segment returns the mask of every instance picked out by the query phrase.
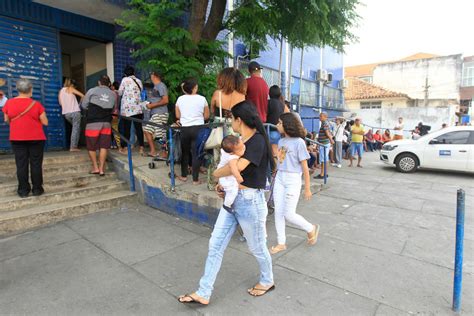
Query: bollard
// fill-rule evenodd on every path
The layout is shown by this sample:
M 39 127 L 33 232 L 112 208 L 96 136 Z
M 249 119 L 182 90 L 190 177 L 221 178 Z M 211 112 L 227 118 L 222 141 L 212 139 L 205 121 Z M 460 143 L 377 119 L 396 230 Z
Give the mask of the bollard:
M 453 300 L 452 311 L 459 312 L 461 308 L 462 276 L 463 254 L 464 223 L 465 207 L 465 191 L 460 188 L 457 192 L 457 203 L 456 226 L 456 237 L 455 256 L 454 277 L 453 296 Z
M 174 192 L 175 190 L 175 182 L 174 163 L 174 151 L 173 136 L 173 132 L 172 128 L 169 128 L 169 146 L 168 151 L 169 149 L 170 170 L 171 187 L 171 191 Z
M 132 151 L 130 143 L 127 143 L 128 160 L 129 166 L 130 185 L 130 190 L 131 192 L 135 192 L 135 183 L 133 167 L 132 155 Z
M 323 164 L 324 168 L 324 184 L 327 184 L 327 165 L 329 161 L 325 161 Z M 326 160 L 326 155 L 327 147 L 325 146 L 323 146 L 323 150 L 324 158 L 322 159 Z

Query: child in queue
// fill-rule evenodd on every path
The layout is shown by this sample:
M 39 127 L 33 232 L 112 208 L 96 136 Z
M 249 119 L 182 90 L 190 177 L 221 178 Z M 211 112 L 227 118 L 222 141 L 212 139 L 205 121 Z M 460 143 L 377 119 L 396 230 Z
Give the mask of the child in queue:
M 296 116 L 291 113 L 285 113 L 280 116 L 280 120 L 277 126 L 279 131 L 283 136 L 278 145 L 277 173 L 275 181 L 274 191 L 275 215 L 275 223 L 277 234 L 278 244 L 270 249 L 271 255 L 286 250 L 285 220 L 286 220 L 306 231 L 308 240 L 308 245 L 314 245 L 317 241 L 319 230 L 319 225 L 314 225 L 310 223 L 300 215 L 295 213 L 301 190 L 303 174 L 305 182 L 304 197 L 307 200 L 311 199 L 312 195 L 310 188 L 310 178 L 308 164 L 309 154 L 304 140 L 305 134 L 304 128 L 301 122 Z

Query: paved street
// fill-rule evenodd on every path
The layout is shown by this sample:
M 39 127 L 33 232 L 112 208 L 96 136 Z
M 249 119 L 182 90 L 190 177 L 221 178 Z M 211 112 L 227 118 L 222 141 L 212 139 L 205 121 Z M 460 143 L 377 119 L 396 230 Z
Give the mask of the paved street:
M 291 228 L 287 229 L 289 249 L 274 258 L 276 290 L 260 298 L 251 297 L 245 291 L 257 281 L 258 267 L 246 246 L 235 236 L 225 255 L 210 306 L 201 307 L 178 304 L 175 296 L 195 290 L 204 265 L 211 229 L 170 216 L 139 204 L 124 205 L 121 209 L 95 214 L 0 240 L 0 314 L 188 314 L 213 314 L 358 315 L 451 314 L 454 244 L 456 189 L 461 186 L 467 192 L 463 296 L 463 315 L 473 314 L 473 269 L 473 227 L 474 183 L 472 175 L 426 171 L 405 175 L 379 163 L 377 154 L 368 152 L 361 168 L 330 169 L 329 187 L 313 197 L 312 201 L 300 203 L 299 212 L 309 220 L 321 224 L 321 232 L 318 244 L 310 248 L 306 246 L 304 232 Z M 270 215 L 268 224 L 269 246 L 277 242 L 273 219 Z

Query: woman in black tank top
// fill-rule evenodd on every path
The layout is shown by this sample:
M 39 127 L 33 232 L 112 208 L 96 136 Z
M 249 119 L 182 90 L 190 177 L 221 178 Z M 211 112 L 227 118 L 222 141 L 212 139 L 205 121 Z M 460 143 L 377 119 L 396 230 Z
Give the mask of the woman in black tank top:
M 232 128 L 241 135 L 246 148 L 244 155 L 238 161 L 238 166 L 244 180 L 240 186 L 239 192 L 233 204 L 233 214 L 221 208 L 209 242 L 209 251 L 206 261 L 204 273 L 199 283 L 199 288 L 195 293 L 183 295 L 178 298 L 181 303 L 199 303 L 203 305 L 209 304 L 215 280 L 220 269 L 224 252 L 239 223 L 244 233 L 248 245 L 258 262 L 260 270 L 260 278 L 257 284 L 246 291 L 253 296 L 261 296 L 275 288 L 273 279 L 272 262 L 266 241 L 266 219 L 268 212 L 264 192 L 266 181 L 266 172 L 269 164 L 273 170 L 275 164 L 271 156 L 271 148 L 262 122 L 253 103 L 244 101 L 235 105 L 232 109 Z M 215 171 L 214 176 L 218 178 L 231 175 L 229 166 L 225 166 Z

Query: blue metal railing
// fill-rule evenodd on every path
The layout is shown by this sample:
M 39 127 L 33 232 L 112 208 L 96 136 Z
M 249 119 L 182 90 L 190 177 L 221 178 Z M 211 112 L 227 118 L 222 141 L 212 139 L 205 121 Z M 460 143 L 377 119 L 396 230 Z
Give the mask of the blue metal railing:
M 176 185 L 174 169 L 175 162 L 174 159 L 174 155 L 175 145 L 173 139 L 173 129 L 178 129 L 181 127 L 174 127 L 160 124 L 131 117 L 119 116 L 121 119 L 125 119 L 131 121 L 138 122 L 144 125 L 151 125 L 160 128 L 167 129 L 168 141 L 168 157 L 170 169 L 170 181 L 171 191 L 174 192 Z M 130 140 L 126 138 L 118 131 L 114 129 L 113 132 L 118 135 L 121 139 L 127 143 L 127 155 L 129 168 L 130 186 L 130 191 L 134 192 L 136 191 L 135 182 L 133 162 L 132 149 Z M 311 143 L 319 146 L 323 146 L 323 152 L 325 158 L 327 155 L 326 149 L 327 150 L 326 146 L 316 141 L 310 139 L 305 137 L 305 140 Z M 211 123 L 202 125 L 202 127 L 209 127 L 213 128 L 227 124 L 224 122 L 220 122 L 218 123 Z M 270 129 L 277 129 L 277 126 L 272 124 L 266 123 L 265 127 L 269 136 Z M 327 184 L 327 162 L 324 162 L 324 184 Z
M 136 191 L 135 182 L 132 153 L 132 148 L 130 140 L 126 138 L 118 131 L 114 129 L 112 129 L 113 133 L 120 137 L 121 141 L 125 141 L 127 144 L 127 153 L 129 169 L 130 186 L 130 190 L 131 192 L 135 192 Z

